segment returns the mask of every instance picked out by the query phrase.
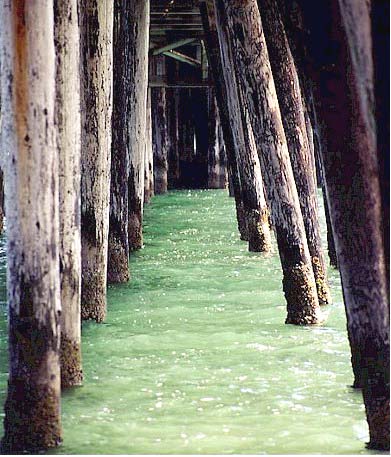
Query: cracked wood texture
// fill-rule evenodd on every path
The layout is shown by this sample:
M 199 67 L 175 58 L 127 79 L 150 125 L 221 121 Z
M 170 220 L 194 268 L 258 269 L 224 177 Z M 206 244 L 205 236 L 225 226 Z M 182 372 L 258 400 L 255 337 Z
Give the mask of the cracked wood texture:
M 109 217 L 111 140 L 112 88 L 112 46 L 113 24 L 113 3 L 108 0 L 86 0 L 80 10 L 80 19 L 81 35 L 80 39 L 81 65 L 81 116 L 82 124 L 81 144 L 82 148 L 81 157 L 81 228 L 82 250 L 82 288 L 81 307 L 82 319 L 93 319 L 98 322 L 102 322 L 106 315 L 107 253 L 108 243 Z
M 228 38 L 218 26 L 218 22 L 213 16 L 213 5 L 209 3 L 207 11 L 202 14 L 207 16 L 209 29 L 210 45 L 206 46 L 211 48 L 210 55 L 211 66 L 215 65 L 214 77 L 220 79 L 215 83 L 217 100 L 220 100 L 220 118 L 226 117 L 225 121 L 226 125 L 223 129 L 225 142 L 233 146 L 232 155 L 234 155 L 240 177 L 242 211 L 246 226 L 246 237 L 249 243 L 249 251 L 266 252 L 271 249 L 271 238 L 268 220 L 268 210 L 264 194 L 261 171 L 253 134 L 247 110 L 243 106 L 240 89 L 232 69 L 233 62 L 228 43 Z M 218 56 L 213 55 L 212 45 L 220 48 Z M 212 35 L 212 26 L 215 30 L 214 37 Z M 216 23 L 218 31 L 216 35 Z M 222 106 L 226 104 L 227 108 Z
M 166 88 L 151 88 L 151 101 L 152 123 L 152 133 L 154 180 L 154 190 L 155 194 L 162 194 L 167 192 L 168 168 L 168 129 L 167 120 L 166 97 Z
M 77 0 L 54 0 L 54 11 L 56 62 L 56 107 L 57 145 L 59 165 L 60 231 L 60 269 L 62 314 L 61 315 L 61 383 L 63 388 L 82 384 L 81 347 L 81 312 L 80 308 L 81 292 L 81 243 L 80 220 L 80 182 L 81 138 L 80 103 L 80 79 L 79 34 Z
M 132 84 L 132 80 L 130 67 L 131 63 L 131 55 L 134 46 L 131 28 L 127 26 L 133 19 L 133 8 L 130 0 L 114 3 L 113 44 L 113 103 L 112 126 L 111 163 L 110 199 L 109 224 L 107 281 L 111 283 L 123 283 L 129 281 L 129 248 L 128 225 L 128 185 L 129 153 L 130 143 L 132 139 L 131 135 L 129 119 L 132 108 L 129 88 Z
M 317 324 L 322 318 L 317 297 L 316 286 L 303 221 L 280 112 L 259 12 L 256 0 L 215 0 L 218 30 L 222 49 L 227 48 L 227 52 L 231 52 L 233 65 L 229 68 L 235 73 L 242 91 L 243 102 L 247 107 L 258 151 L 269 205 L 275 229 L 283 273 L 283 288 L 287 304 L 288 315 L 285 322 L 298 325 Z
M 315 168 L 313 152 L 310 147 L 307 128 L 300 84 L 298 75 L 276 0 L 257 0 L 261 16 L 268 53 L 286 138 L 301 209 L 317 289 L 319 304 L 330 304 L 331 298 L 327 278 L 327 273 L 324 258 L 318 218 L 318 210 Z
M 353 366 L 355 373 L 355 385 L 362 388 L 370 435 L 369 448 L 389 451 L 389 298 L 388 294 L 389 286 L 385 263 L 382 226 L 382 201 L 379 177 L 374 98 L 374 76 L 370 4 L 364 0 L 318 1 L 316 7 L 304 1 L 300 2 L 311 34 L 309 42 L 313 75 L 317 76 L 315 88 L 318 92 L 315 97 L 320 101 L 319 113 L 324 125 L 325 150 L 323 157 L 327 194 L 341 277 L 347 314 Z
M 3 77 L 1 81 L 3 110 L 2 129 L 2 150 L 9 152 L 4 158 L 6 190 L 8 273 L 9 371 L 8 392 L 5 404 L 4 433 L 1 444 L 1 452 L 7 454 L 36 453 L 58 445 L 61 441 L 60 402 L 60 326 L 59 225 L 58 161 L 56 143 L 55 114 L 55 64 L 53 2 L 48 0 L 24 1 L 7 1 L 2 2 L 0 9 L 0 34 L 2 69 Z
M 146 133 L 146 113 L 148 82 L 148 58 L 149 36 L 149 20 L 150 4 L 149 0 L 133 0 L 128 2 L 131 14 L 127 26 L 131 38 L 130 43 L 131 47 L 129 58 L 130 83 L 126 90 L 129 91 L 131 108 L 128 112 L 128 119 L 130 131 L 129 147 L 128 210 L 128 220 L 129 251 L 133 251 L 141 248 L 143 244 L 142 229 L 144 190 L 144 164 Z

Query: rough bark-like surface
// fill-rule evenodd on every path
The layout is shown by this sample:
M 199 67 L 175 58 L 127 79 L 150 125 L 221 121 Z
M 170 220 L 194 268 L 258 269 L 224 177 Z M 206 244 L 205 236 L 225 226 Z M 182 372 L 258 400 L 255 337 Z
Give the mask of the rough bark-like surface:
M 305 115 L 305 109 L 303 105 L 299 79 L 282 20 L 277 5 L 277 0 L 258 0 L 269 58 L 274 80 L 284 129 L 300 204 L 317 289 L 319 304 L 327 304 L 331 302 L 331 298 L 327 278 L 327 272 L 324 259 L 318 216 L 318 209 L 316 189 L 315 161 L 308 139 Z
M 151 107 L 151 90 L 149 87 L 147 97 L 146 117 L 147 115 L 146 126 L 146 136 L 145 151 L 144 174 L 144 203 L 149 203 L 151 198 L 154 193 L 153 161 L 152 136 L 152 130 Z
M 144 193 L 144 164 L 146 133 L 146 113 L 148 82 L 148 58 L 149 36 L 149 18 L 150 4 L 149 0 L 129 0 L 130 16 L 127 25 L 131 46 L 129 58 L 130 84 L 127 88 L 130 95 L 130 104 L 131 108 L 128 112 L 129 131 L 129 143 L 130 147 L 129 156 L 128 204 L 129 206 L 128 225 L 129 247 L 130 251 L 139 249 L 143 246 L 142 227 Z
M 235 198 L 239 231 L 242 239 L 249 240 L 249 251 L 268 251 L 270 247 L 270 233 L 267 221 L 267 209 L 264 194 L 259 162 L 253 137 L 247 114 L 240 101 L 240 94 L 236 79 L 231 70 L 232 62 L 229 53 L 224 52 L 224 42 L 220 40 L 217 31 L 213 4 L 209 0 L 207 4 L 201 2 L 200 7 L 206 38 L 206 49 L 215 84 L 216 98 L 218 105 L 221 124 L 227 156 L 228 165 L 232 181 Z
M 154 194 L 162 194 L 167 192 L 167 183 L 168 161 L 167 162 L 168 146 L 167 115 L 166 110 L 166 92 L 165 88 L 151 88 L 151 95 L 152 127 L 153 149 L 154 186 Z
M 80 221 L 80 163 L 81 155 L 80 86 L 80 77 L 79 34 L 77 0 L 54 0 L 54 9 L 56 60 L 56 108 L 57 144 L 59 163 L 60 240 L 60 269 L 61 291 L 61 382 L 62 388 L 82 384 L 81 349 L 81 312 L 80 308 L 81 292 L 81 244 Z
M 115 2 L 114 9 L 113 36 L 113 102 L 112 125 L 111 166 L 109 230 L 108 247 L 108 262 L 107 279 L 109 283 L 123 283 L 129 281 L 129 251 L 128 228 L 128 180 L 129 158 L 129 145 L 131 140 L 129 120 L 130 112 L 132 108 L 131 104 L 129 88 L 132 82 L 130 67 L 130 54 L 134 46 L 133 39 L 128 23 L 132 20 L 132 8 L 129 1 Z
M 231 50 L 234 64 L 233 68 L 243 92 L 243 98 L 248 110 L 259 154 L 266 191 L 275 229 L 283 272 L 283 288 L 287 302 L 288 314 L 286 322 L 299 325 L 320 323 L 321 317 L 312 265 L 306 238 L 304 225 L 281 117 L 258 7 L 255 0 L 215 0 L 218 28 L 222 49 L 225 41 L 229 41 L 225 46 Z
M 360 369 L 358 382 L 362 388 L 370 435 L 369 448 L 381 450 L 389 450 L 389 301 L 382 231 L 382 204 L 379 177 L 375 119 L 371 30 L 369 3 L 363 0 L 325 0 L 313 5 L 304 3 L 304 11 L 311 33 L 310 47 L 313 64 L 313 74 L 318 76 L 316 87 L 318 91 L 317 99 L 321 101 L 319 113 L 325 125 L 324 136 L 327 153 L 323 154 L 327 193 L 348 319 L 350 343 L 352 347 L 352 360 Z
M 81 307 L 82 319 L 93 319 L 100 323 L 104 320 L 106 312 L 107 251 L 108 245 L 110 182 L 112 90 L 112 50 L 113 4 L 108 0 L 86 0 L 80 10 L 81 42 L 81 84 L 82 154 L 81 167 L 82 171 L 81 186 L 82 277 L 82 288 Z
M 5 404 L 4 435 L 1 444 L 1 453 L 33 453 L 57 446 L 61 441 L 60 404 L 60 325 L 59 226 L 58 159 L 55 138 L 55 64 L 53 2 L 48 0 L 2 2 L 0 9 L 0 34 L 2 69 L 2 100 L 3 108 L 1 149 L 8 152 L 4 159 L 4 168 L 6 179 L 6 192 L 8 279 L 9 365 L 8 393 Z

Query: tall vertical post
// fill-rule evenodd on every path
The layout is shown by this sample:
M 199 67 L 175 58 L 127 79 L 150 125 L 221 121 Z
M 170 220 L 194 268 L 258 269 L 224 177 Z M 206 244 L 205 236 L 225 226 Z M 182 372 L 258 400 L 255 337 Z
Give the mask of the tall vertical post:
M 82 171 L 81 184 L 81 227 L 82 261 L 82 286 L 81 307 L 82 319 L 93 319 L 100 323 L 105 319 L 106 310 L 107 255 L 109 222 L 110 176 L 112 93 L 112 57 L 113 3 L 109 0 L 86 0 L 80 9 L 81 43 L 81 86 L 82 154 L 81 167 Z
M 146 135 L 145 152 L 144 175 L 144 203 L 149 203 L 151 198 L 154 193 L 153 166 L 152 134 L 151 102 L 151 88 L 148 88 L 147 99 L 147 103 L 146 114 L 147 118 L 146 123 Z
M 167 113 L 166 106 L 166 92 L 165 88 L 160 88 L 156 87 L 151 89 L 151 100 L 152 122 L 153 154 L 154 180 L 154 190 L 155 194 L 162 194 L 167 192 L 167 181 L 168 163 L 167 159 L 168 149 Z
M 249 122 L 248 113 L 239 100 L 240 94 L 235 77 L 232 72 L 230 56 L 223 51 L 217 33 L 213 4 L 209 2 L 201 2 L 200 7 L 204 29 L 206 33 L 206 47 L 210 66 L 212 70 L 215 84 L 216 95 L 227 154 L 234 189 L 239 228 L 243 237 L 249 241 L 249 251 L 268 251 L 270 247 L 270 234 L 268 222 L 268 212 L 263 190 L 262 178 L 252 131 Z M 239 180 L 236 176 L 240 176 Z
M 148 80 L 148 58 L 149 36 L 149 18 L 150 4 L 149 0 L 134 0 L 129 2 L 130 14 L 129 21 L 126 25 L 130 34 L 130 50 L 129 61 L 130 83 L 126 90 L 129 90 L 131 108 L 128 112 L 130 129 L 128 141 L 130 146 L 129 155 L 129 178 L 128 190 L 129 194 L 128 205 L 129 214 L 128 221 L 129 251 L 141 249 L 143 243 L 142 232 L 142 224 L 144 193 L 144 163 L 146 132 L 146 115 Z
M 132 29 L 129 25 L 133 19 L 131 1 L 114 2 L 113 43 L 113 103 L 112 126 L 111 165 L 110 200 L 109 232 L 108 247 L 108 264 L 107 279 L 109 283 L 121 283 L 129 281 L 129 248 L 128 225 L 128 186 L 129 152 L 131 137 L 129 118 L 132 108 L 129 88 L 132 82 L 131 73 L 131 54 L 134 47 Z
M 220 175 L 220 149 L 219 132 L 218 113 L 213 89 L 208 90 L 208 188 L 215 189 L 219 189 L 221 184 Z
M 298 194 L 314 274 L 316 283 L 319 304 L 328 304 L 331 300 L 330 291 L 328 286 L 326 266 L 324 259 L 318 216 L 318 209 L 316 187 L 315 160 L 309 141 L 308 134 L 312 129 L 310 122 L 307 129 L 305 114 L 306 110 L 303 101 L 298 75 L 276 0 L 258 0 L 259 7 L 274 81 L 289 153 Z
M 53 0 L 37 0 L 33 2 L 20 0 L 2 2 L 0 9 L 0 38 L 2 69 L 1 85 L 3 110 L 2 127 L 2 150 L 7 152 L 4 161 L 6 188 L 8 279 L 9 365 L 8 391 L 5 404 L 4 435 L 1 442 L 1 452 L 7 454 L 35 453 L 58 445 L 61 441 L 60 404 L 60 330 L 59 221 L 58 161 L 55 134 L 55 65 Z
M 374 74 L 370 4 L 364 0 L 329 1 L 323 0 L 314 5 L 303 2 L 304 17 L 310 32 L 311 71 L 316 81 L 316 99 L 320 102 L 319 113 L 324 125 L 324 135 L 325 149 L 323 157 L 327 195 L 345 301 L 356 386 L 362 387 L 370 436 L 369 448 L 389 451 L 389 397 L 390 393 L 389 306 L 389 279 L 386 273 L 382 218 L 382 198 L 379 177 L 377 139 L 374 103 Z
M 221 48 L 227 55 L 232 54 L 233 64 L 232 66 L 243 94 L 243 101 L 247 107 L 259 154 L 267 194 L 276 234 L 283 273 L 283 288 L 287 304 L 288 313 L 286 323 L 301 325 L 316 324 L 321 321 L 323 315 L 320 311 L 315 282 L 301 211 L 276 93 L 260 16 L 256 0 L 215 0 L 218 30 Z M 252 52 L 255 48 L 259 52 Z
M 80 108 L 80 68 L 79 39 L 80 33 L 78 22 L 77 0 L 54 0 L 54 9 L 56 57 L 56 107 L 57 145 L 59 161 L 60 234 L 60 257 L 61 303 L 62 307 L 61 320 L 61 384 L 63 388 L 80 385 L 82 381 L 81 350 L 81 249 L 80 216 L 80 189 L 81 131 Z

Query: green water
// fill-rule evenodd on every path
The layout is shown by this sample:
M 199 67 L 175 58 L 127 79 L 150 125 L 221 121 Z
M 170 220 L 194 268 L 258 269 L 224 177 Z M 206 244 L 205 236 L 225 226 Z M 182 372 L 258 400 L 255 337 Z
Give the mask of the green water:
M 110 287 L 108 293 L 108 317 L 105 325 L 83 324 L 84 386 L 64 393 L 62 410 L 65 443 L 53 453 L 84 454 L 230 454 L 292 454 L 299 453 L 350 454 L 371 453 L 365 449 L 368 434 L 361 394 L 349 388 L 352 378 L 340 284 L 337 271 L 329 270 L 334 303 L 325 310 L 329 313 L 328 321 L 322 327 L 302 328 L 285 325 L 285 304 L 281 289 L 281 273 L 275 245 L 273 255 L 248 253 L 246 243 L 239 240 L 234 215 L 234 204 L 224 191 L 178 191 L 154 198 L 145 211 L 145 248 L 131 256 L 132 281 L 126 285 Z M 5 307 L 3 301 L 0 325 L 0 404 L 4 401 L 6 390 L 6 338 Z M 4 301 L 4 253 L 0 267 L 1 292 Z

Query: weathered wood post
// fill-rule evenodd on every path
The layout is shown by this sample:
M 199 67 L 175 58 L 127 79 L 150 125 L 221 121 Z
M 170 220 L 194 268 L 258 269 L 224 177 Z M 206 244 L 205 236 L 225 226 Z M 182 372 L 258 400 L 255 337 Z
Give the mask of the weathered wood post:
M 146 133 L 146 114 L 148 83 L 148 58 L 149 36 L 149 18 L 150 4 L 149 0 L 134 0 L 129 2 L 130 14 L 127 26 L 129 30 L 130 38 L 129 60 L 130 82 L 127 88 L 130 94 L 130 107 L 128 111 L 130 131 L 128 139 L 130 147 L 129 154 L 129 182 L 128 186 L 129 198 L 128 206 L 129 214 L 128 224 L 129 250 L 133 251 L 141 248 L 143 244 L 142 229 L 142 224 L 144 193 L 144 164 Z
M 214 78 L 216 95 L 229 165 L 235 195 L 238 223 L 241 236 L 249 241 L 249 251 L 269 251 L 271 242 L 269 226 L 267 221 L 268 212 L 264 195 L 260 167 L 253 136 L 247 113 L 239 100 L 240 94 L 236 79 L 231 70 L 232 61 L 230 59 L 230 55 L 224 52 L 224 45 L 217 35 L 216 22 L 214 15 L 214 8 L 211 2 L 201 2 L 200 7 L 206 38 L 206 46 L 209 63 Z
M 1 452 L 7 454 L 33 453 L 57 446 L 61 441 L 60 404 L 60 323 L 59 223 L 58 161 L 55 134 L 55 65 L 53 1 L 39 0 L 32 2 L 22 1 L 2 2 L 0 9 L 0 34 L 2 70 L 2 150 L 7 152 L 4 161 L 6 192 L 8 276 L 9 368 L 8 392 L 5 404 L 4 433 L 1 444 Z
M 309 44 L 311 55 L 313 75 L 318 78 L 315 86 L 320 104 L 319 114 L 324 124 L 325 151 L 323 158 L 327 194 L 348 318 L 349 338 L 352 350 L 352 360 L 357 382 L 362 388 L 370 435 L 369 448 L 383 450 L 389 450 L 389 373 L 389 280 L 386 274 L 382 226 L 382 203 L 379 176 L 374 102 L 374 84 L 370 6 L 365 0 L 329 1 L 323 0 L 314 5 L 303 2 L 304 17 L 311 33 Z
M 312 266 L 306 238 L 305 230 L 281 117 L 258 7 L 255 0 L 215 0 L 217 24 L 221 48 L 232 53 L 233 68 L 243 93 L 243 100 L 247 107 L 259 154 L 269 204 L 275 229 L 283 272 L 283 288 L 287 302 L 288 314 L 286 323 L 301 325 L 316 324 L 321 321 L 321 316 Z
M 134 47 L 131 24 L 133 19 L 131 1 L 126 0 L 114 3 L 113 42 L 113 101 L 112 124 L 111 169 L 109 230 L 108 249 L 108 262 L 107 279 L 109 283 L 123 283 L 129 281 L 129 249 L 128 226 L 128 189 L 129 151 L 131 136 L 129 119 L 132 108 L 129 88 L 132 84 L 131 71 L 131 53 Z
M 151 92 L 152 129 L 153 147 L 154 186 L 154 194 L 162 194 L 167 192 L 167 181 L 168 161 L 167 163 L 168 145 L 167 118 L 166 107 L 166 92 L 165 88 L 152 87 Z
M 313 90 L 313 82 L 308 71 L 308 65 L 307 32 L 299 4 L 290 0 L 278 0 L 279 8 L 283 18 L 287 38 L 289 42 L 289 46 L 293 55 L 300 81 L 300 84 L 307 108 L 308 117 L 310 118 L 313 141 L 313 148 L 315 159 L 317 178 L 317 184 L 322 190 L 327 228 L 327 232 L 328 252 L 330 263 L 333 267 L 337 268 L 337 261 L 333 236 L 329 213 L 324 180 L 324 175 L 321 155 L 321 151 L 324 146 L 322 143 L 321 127 L 319 122 Z M 307 127 L 307 135 L 309 133 Z
M 224 147 L 221 143 L 220 134 L 220 125 L 217 106 L 214 91 L 215 90 L 211 89 L 208 92 L 208 188 L 216 189 L 225 188 L 225 178 L 224 155 Z
M 228 173 L 230 186 L 230 195 L 234 197 L 235 201 L 238 229 L 242 240 L 248 240 L 248 232 L 243 210 L 242 192 L 235 145 L 230 124 L 224 78 L 222 72 L 222 68 L 217 31 L 216 27 L 213 1 L 209 0 L 203 0 L 199 2 L 200 10 L 205 36 L 205 44 L 209 67 L 213 77 L 215 89 L 215 93 L 225 145 L 227 158 Z
M 318 211 L 315 166 L 315 159 L 309 143 L 305 113 L 299 79 L 282 20 L 277 4 L 277 0 L 258 0 L 259 9 L 262 19 L 263 28 L 280 110 L 286 139 L 300 204 L 316 284 L 319 304 L 330 304 L 331 298 L 327 278 L 327 272 L 324 258 L 318 218 Z M 310 123 L 308 127 L 312 129 Z
M 83 319 L 93 319 L 100 323 L 104 320 L 106 312 L 107 251 L 108 243 L 110 183 L 111 131 L 112 97 L 112 50 L 113 4 L 108 0 L 86 0 L 80 9 L 81 45 L 81 117 L 82 121 L 81 200 L 82 281 L 81 313 Z
M 146 138 L 145 151 L 144 174 L 144 203 L 149 203 L 151 198 L 154 193 L 153 164 L 152 134 L 151 104 L 151 90 L 152 89 L 148 88 L 147 99 L 147 103 L 146 114 L 147 118 L 146 123 Z
M 78 22 L 77 0 L 54 0 L 54 12 L 56 59 L 56 107 L 57 145 L 59 161 L 60 241 L 60 268 L 61 290 L 61 349 L 60 353 L 61 369 L 61 384 L 63 388 L 80 385 L 82 381 L 81 350 L 81 257 L 80 192 L 81 129 L 80 106 L 80 68 L 79 39 L 80 33 Z

